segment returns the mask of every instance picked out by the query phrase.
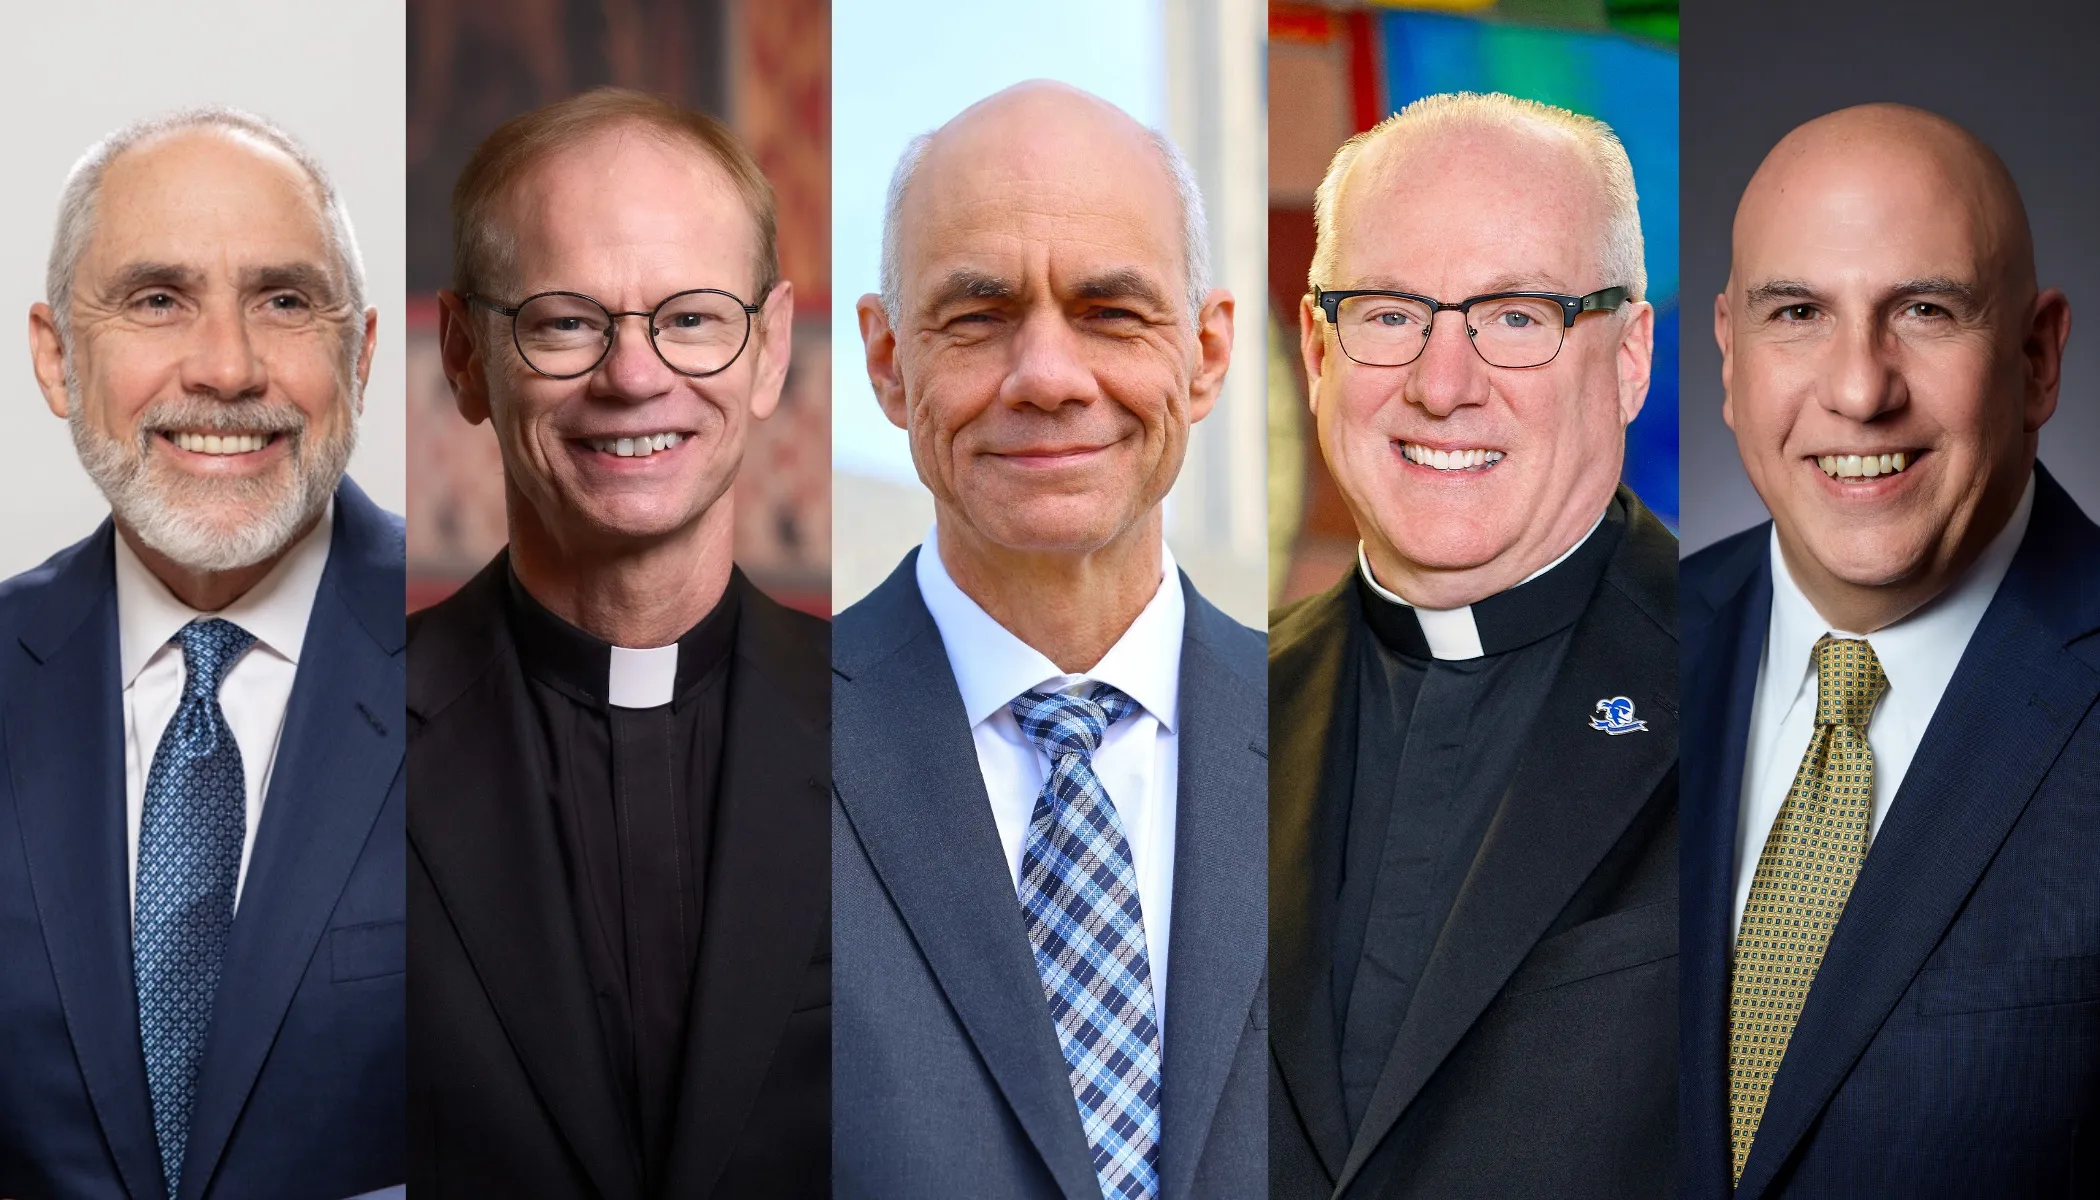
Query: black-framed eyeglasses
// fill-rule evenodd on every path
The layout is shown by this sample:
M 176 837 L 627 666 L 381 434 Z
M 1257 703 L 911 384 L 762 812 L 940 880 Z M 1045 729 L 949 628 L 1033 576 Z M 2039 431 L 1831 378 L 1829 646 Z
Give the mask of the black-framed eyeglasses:
M 1387 290 L 1314 290 L 1314 300 L 1334 329 L 1343 352 L 1354 362 L 1369 366 L 1397 367 L 1412 364 L 1426 348 L 1437 312 L 1456 311 L 1465 320 L 1468 339 L 1486 364 L 1507 369 L 1543 366 L 1556 358 L 1567 331 L 1583 312 L 1616 310 L 1627 300 L 1629 289 L 1616 285 L 1582 296 L 1526 291 L 1496 292 L 1448 304 L 1427 296 Z
M 471 292 L 462 298 L 511 319 L 513 343 L 527 366 L 539 374 L 556 379 L 573 379 L 593 372 L 611 350 L 620 318 L 646 317 L 649 339 L 660 359 L 676 373 L 701 378 L 727 369 L 740 355 L 750 338 L 753 317 L 761 308 L 720 289 L 694 289 L 671 295 L 649 311 L 615 312 L 588 294 L 552 290 L 530 296 L 510 308 Z

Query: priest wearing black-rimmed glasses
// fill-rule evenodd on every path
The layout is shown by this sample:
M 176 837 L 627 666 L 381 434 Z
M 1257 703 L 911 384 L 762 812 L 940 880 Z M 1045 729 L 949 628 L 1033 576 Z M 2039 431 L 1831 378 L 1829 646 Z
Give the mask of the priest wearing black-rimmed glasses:
M 1318 251 L 1300 314 L 1301 345 L 1320 449 L 1362 536 L 1355 566 L 1334 588 L 1271 614 L 1271 1195 L 1280 1198 L 1542 1195 L 1616 1198 L 1674 1195 L 1677 889 L 1675 538 L 1619 480 L 1628 425 L 1646 398 L 1653 343 L 1632 168 L 1608 126 L 1557 108 L 1504 96 L 1459 95 L 1424 99 L 1340 148 L 1317 194 Z

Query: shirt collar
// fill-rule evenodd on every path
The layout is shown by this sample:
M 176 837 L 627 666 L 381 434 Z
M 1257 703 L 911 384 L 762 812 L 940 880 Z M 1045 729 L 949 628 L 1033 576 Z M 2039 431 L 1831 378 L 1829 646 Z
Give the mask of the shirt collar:
M 192 620 L 211 617 L 227 619 L 255 637 L 258 645 L 296 666 L 332 541 L 333 502 L 331 498 L 313 529 L 292 545 L 263 579 L 231 604 L 216 613 L 204 613 L 184 603 L 142 562 L 120 531 L 115 537 L 115 583 L 118 605 L 122 686 L 129 687 L 153 657 Z
M 1565 552 L 1509 589 L 1471 605 L 1452 609 L 1431 609 L 1412 604 L 1376 581 L 1361 539 L 1358 551 L 1359 578 L 1379 604 L 1367 599 L 1365 612 L 1375 631 L 1397 651 L 1444 660 L 1462 660 L 1502 653 L 1532 643 L 1573 623 L 1585 606 L 1616 542 L 1623 514 L 1605 539 L 1596 534 L 1620 508 L 1615 499 L 1581 538 Z M 1556 570 L 1585 550 L 1567 572 Z
M 1773 584 L 1773 604 L 1768 637 L 1767 675 L 1805 681 L 1813 675 L 1813 647 L 1823 635 L 1869 641 L 1889 682 L 1889 691 L 1882 704 L 1906 707 L 1913 696 L 1936 704 L 1948 684 L 1965 648 L 2008 570 L 2029 525 L 2035 487 L 2032 474 L 2012 516 L 1970 568 L 1951 588 L 1917 611 L 1875 633 L 1865 635 L 1836 629 L 1818 612 L 1793 579 L 1780 550 L 1776 524 L 1770 534 L 1768 552 Z
M 1162 543 L 1162 580 L 1154 596 L 1093 669 L 1069 675 L 994 619 L 954 583 L 938 553 L 937 530 L 928 534 L 917 559 L 916 574 L 921 595 L 942 637 L 970 724 L 974 727 L 1004 709 L 1018 695 L 1032 689 L 1068 690 L 1087 682 L 1107 683 L 1123 692 L 1153 716 L 1166 731 L 1173 732 L 1177 718 L 1179 668 L 1186 610 L 1176 562 Z
M 740 608 L 742 572 L 733 566 L 729 582 L 714 608 L 670 646 L 644 649 L 619 648 L 573 625 L 539 603 L 506 566 L 507 613 L 522 665 L 536 678 L 584 703 L 607 707 L 650 708 L 668 704 L 698 688 L 729 660 L 733 649 Z

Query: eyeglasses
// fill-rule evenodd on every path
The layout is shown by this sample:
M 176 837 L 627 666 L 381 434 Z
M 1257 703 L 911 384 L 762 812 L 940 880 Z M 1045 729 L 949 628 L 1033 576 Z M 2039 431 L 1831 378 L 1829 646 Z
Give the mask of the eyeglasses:
M 471 293 L 462 298 L 511 319 L 513 342 L 529 369 L 554 379 L 573 379 L 593 372 L 610 352 L 620 318 L 646 317 L 650 343 L 666 366 L 683 375 L 702 378 L 723 371 L 739 357 L 749 339 L 753 315 L 761 310 L 728 292 L 715 289 L 696 289 L 674 294 L 647 312 L 613 312 L 593 298 L 576 292 L 552 291 L 532 295 L 511 308 Z
M 1499 292 L 1477 296 L 1455 303 L 1444 303 L 1430 297 L 1388 290 L 1314 290 L 1314 300 L 1334 329 L 1343 352 L 1354 362 L 1367 366 L 1400 367 L 1415 362 L 1427 345 L 1436 313 L 1456 310 L 1465 321 L 1469 341 L 1484 362 L 1500 368 L 1526 368 L 1546 365 L 1556 357 L 1568 330 L 1585 311 L 1614 311 L 1627 301 L 1627 287 L 1609 287 L 1580 297 L 1546 292 Z

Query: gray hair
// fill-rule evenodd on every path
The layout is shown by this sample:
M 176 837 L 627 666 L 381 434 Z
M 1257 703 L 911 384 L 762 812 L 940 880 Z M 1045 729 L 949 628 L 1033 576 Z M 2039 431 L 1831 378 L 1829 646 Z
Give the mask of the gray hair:
M 1635 180 L 1623 145 L 1607 123 L 1559 107 L 1503 94 L 1459 92 L 1429 96 L 1415 101 L 1370 129 L 1347 140 L 1336 152 L 1315 194 L 1316 250 L 1307 282 L 1314 289 L 1334 288 L 1337 255 L 1336 214 L 1350 172 L 1368 148 L 1393 134 L 1455 128 L 1550 129 L 1569 134 L 1595 173 L 1609 212 L 1599 256 L 1606 286 L 1626 286 L 1631 300 L 1644 299 L 1647 280 Z
M 190 130 L 217 130 L 253 139 L 291 158 L 311 180 L 325 216 L 329 248 L 336 258 L 351 316 L 347 356 L 352 368 L 362 351 L 366 294 L 364 266 L 347 209 L 320 162 L 286 131 L 258 116 L 229 106 L 206 106 L 141 120 L 117 130 L 90 147 L 69 173 L 62 195 L 47 267 L 46 299 L 70 358 L 70 308 L 77 267 L 93 231 L 100 189 L 110 164 L 128 149 L 163 135 Z
M 1204 301 L 1210 289 L 1210 246 L 1204 200 L 1193 169 L 1173 141 L 1162 132 L 1148 128 L 1145 135 L 1157 151 L 1175 186 L 1180 212 L 1188 309 L 1192 322 L 1199 321 Z M 880 270 L 881 300 L 893 329 L 899 324 L 901 308 L 901 216 L 905 198 L 936 134 L 930 132 L 913 137 L 900 156 L 889 184 L 884 213 Z

